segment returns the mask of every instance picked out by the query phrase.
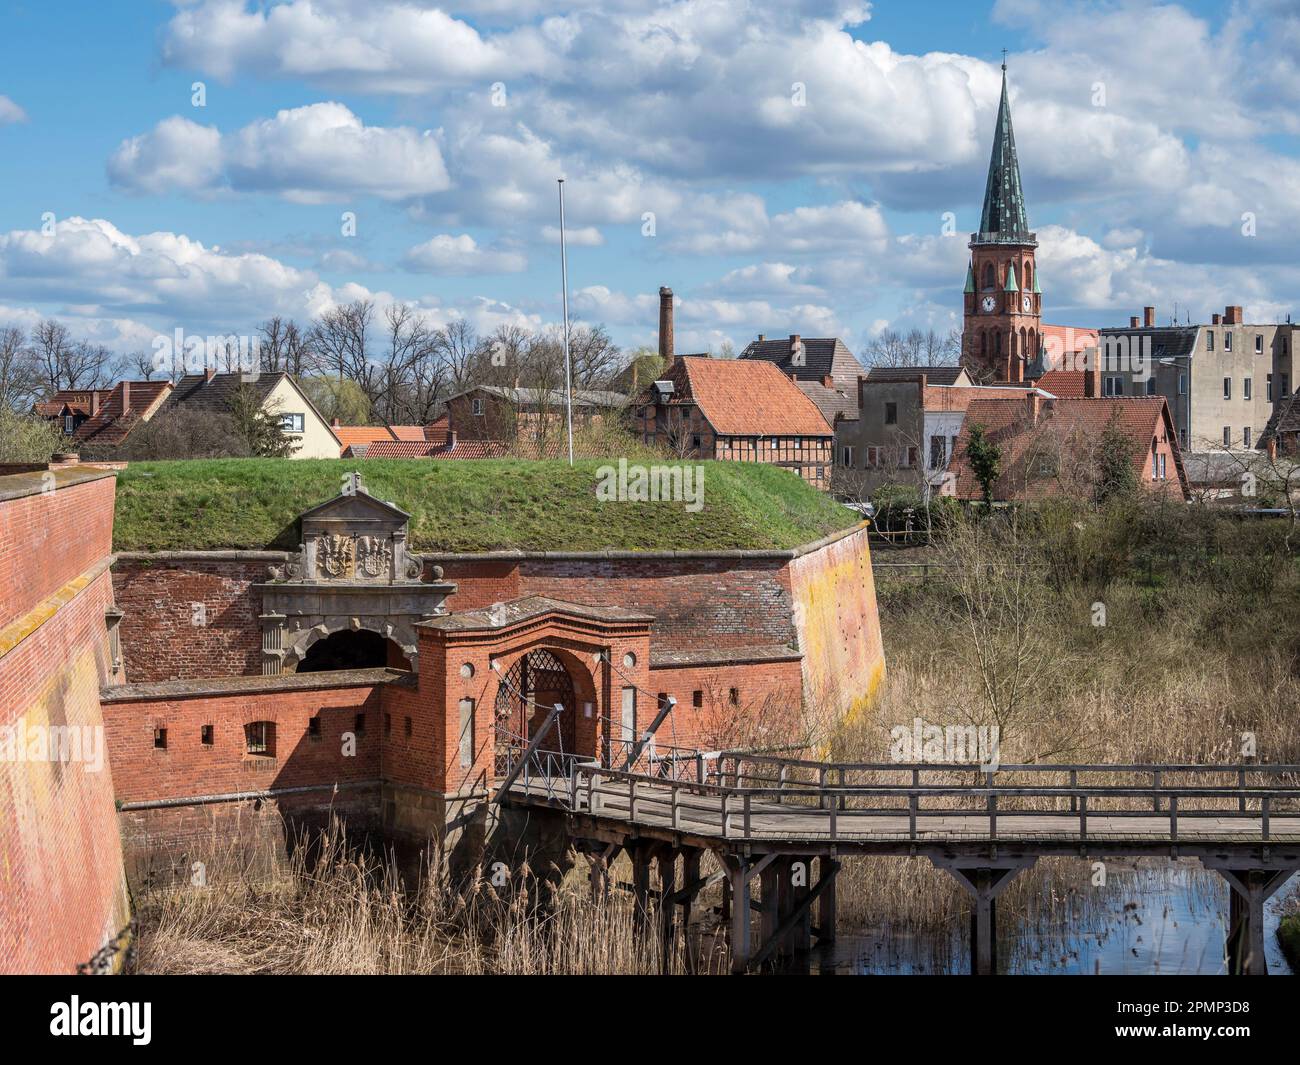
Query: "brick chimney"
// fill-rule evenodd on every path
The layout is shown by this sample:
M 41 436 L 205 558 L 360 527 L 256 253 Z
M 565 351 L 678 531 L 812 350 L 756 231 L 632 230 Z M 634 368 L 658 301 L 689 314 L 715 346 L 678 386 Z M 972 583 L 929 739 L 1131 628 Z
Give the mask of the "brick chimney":
M 122 381 L 122 414 L 124 415 L 131 409 L 130 396 L 130 381 Z
M 1130 316 L 1130 324 L 1129 328 L 1134 329 L 1139 327 L 1139 316 Z
M 1222 316 L 1218 313 L 1214 313 L 1212 316 L 1212 324 L 1217 325 L 1221 324 L 1222 320 Z
M 90 414 L 92 417 L 98 413 L 99 407 L 99 389 L 92 389 L 89 394 L 89 400 Z
M 1040 407 L 1040 398 L 1037 388 L 1031 388 L 1027 390 L 1026 398 L 1030 421 L 1031 425 L 1036 425 L 1039 419 Z
M 217 374 L 217 370 L 215 366 L 207 366 L 204 371 L 205 383 L 211 382 Z
M 1085 365 L 1083 387 L 1085 398 L 1101 398 L 1102 391 L 1101 382 L 1101 362 L 1098 351 L 1094 347 L 1091 351 L 1091 357 L 1084 360 Z
M 331 427 L 336 428 L 341 427 L 341 423 L 339 418 L 336 416 L 331 419 Z
M 822 377 L 821 382 L 824 387 L 831 389 L 835 388 L 835 382 L 832 375 L 827 374 Z
M 1239 305 L 1228 305 L 1225 309 L 1223 322 L 1226 324 L 1242 324 L 1243 319 L 1242 314 L 1242 307 Z
M 1145 306 L 1143 309 L 1144 321 L 1143 323 L 1146 328 L 1153 328 L 1156 326 L 1155 315 L 1155 308 L 1152 306 Z
M 759 333 L 757 336 L 757 340 L 760 344 L 765 341 L 765 334 Z
M 659 289 L 660 300 L 659 321 L 659 353 L 664 362 L 665 371 L 675 362 L 673 311 L 673 294 L 670 288 L 664 286 Z

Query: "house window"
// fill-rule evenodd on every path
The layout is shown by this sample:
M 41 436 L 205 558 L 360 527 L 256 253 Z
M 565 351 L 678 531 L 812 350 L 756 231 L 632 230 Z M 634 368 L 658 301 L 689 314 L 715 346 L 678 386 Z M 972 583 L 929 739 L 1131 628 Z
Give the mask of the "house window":
M 851 446 L 846 446 L 842 448 L 842 465 L 846 468 L 853 468 L 854 462 L 854 448 Z
M 1262 334 L 1256 334 L 1255 339 L 1255 351 L 1258 355 L 1263 353 L 1263 341 L 1264 339 Z
M 1186 447 L 1187 442 L 1187 429 L 1184 427 L 1180 427 L 1178 431 L 1180 446 Z
M 305 429 L 305 414 L 301 413 L 287 413 L 282 415 L 282 425 L 283 431 L 287 433 L 302 434 Z
M 1231 382 L 1231 378 L 1226 376 L 1223 380 L 1223 398 L 1226 400 L 1230 400 L 1232 395 Z
M 214 732 L 213 725 L 209 724 L 201 725 L 201 744 L 205 746 L 212 746 L 214 739 Z
M 1103 379 L 1103 395 L 1108 397 L 1113 396 L 1123 396 L 1123 378 L 1118 376 L 1110 376 Z
M 473 765 L 474 755 L 474 721 L 475 701 L 471 698 L 464 698 L 459 701 L 459 763 L 461 768 L 469 768 Z
M 1160 467 L 1160 480 L 1167 480 L 1167 454 L 1161 453 L 1159 457 Z
M 1280 389 L 1280 394 L 1283 399 L 1290 395 L 1289 388 L 1288 375 L 1284 373 L 1279 375 Z
M 1230 426 L 1223 426 L 1223 445 L 1230 448 L 1232 435 Z
M 153 745 L 155 749 L 165 750 L 167 747 L 167 729 L 164 727 L 155 727 L 153 731 Z
M 1249 401 L 1252 397 L 1252 378 L 1248 377 L 1243 379 L 1243 398 Z
M 1207 343 L 1206 346 L 1206 350 L 1214 351 L 1214 334 L 1213 330 L 1209 330 L 1206 334 Z
M 73 416 L 69 415 L 64 417 L 64 424 L 63 431 L 65 435 L 72 435 L 74 431 L 74 420 Z
M 308 736 L 311 738 L 319 738 L 321 733 L 319 715 L 309 718 L 308 725 Z
M 1252 428 L 1248 426 L 1243 428 L 1243 445 L 1248 448 L 1252 446 Z
M 1155 449 L 1157 444 L 1153 440 L 1151 459 L 1151 478 L 1154 482 L 1158 479 L 1159 471 L 1159 457 Z
M 730 704 L 735 705 L 739 705 L 739 692 L 736 687 L 729 688 L 728 699 Z
M 700 434 L 693 434 L 691 440 L 691 444 L 692 448 L 698 451 L 701 447 L 702 443 Z
M 1266 401 L 1271 403 L 1273 400 L 1273 376 L 1271 373 L 1266 375 Z
M 876 467 L 880 465 L 879 456 L 879 447 L 867 447 L 867 465 L 870 467 Z
M 354 734 L 360 736 L 364 734 L 366 725 L 366 715 L 363 713 L 357 713 L 354 718 Z
M 1224 351 L 1232 351 L 1232 335 L 1230 331 L 1225 331 L 1224 338 Z
M 930 452 L 929 467 L 933 470 L 941 469 L 943 467 L 945 458 L 945 440 L 943 436 L 939 435 L 932 435 L 930 439 Z
M 482 416 L 484 413 L 484 401 L 480 398 L 471 399 L 471 416 Z
M 694 708 L 702 708 L 703 702 L 703 694 L 702 690 L 694 690 L 692 694 L 692 704 Z
M 1156 395 L 1156 380 L 1154 376 L 1148 376 L 1146 383 L 1146 391 L 1147 395 Z
M 274 756 L 275 752 L 275 723 L 270 721 L 258 721 L 249 723 L 244 726 L 247 753 L 251 755 Z
M 894 402 L 885 402 L 885 425 L 892 425 L 897 423 L 897 404 Z
M 1178 377 L 1178 395 L 1185 395 L 1187 391 L 1187 377 L 1185 373 L 1180 373 Z

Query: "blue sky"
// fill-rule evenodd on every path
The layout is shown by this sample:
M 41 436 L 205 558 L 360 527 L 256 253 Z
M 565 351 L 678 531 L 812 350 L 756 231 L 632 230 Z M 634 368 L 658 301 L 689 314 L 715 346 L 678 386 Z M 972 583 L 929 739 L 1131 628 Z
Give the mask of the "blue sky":
M 1176 303 L 1197 318 L 1232 302 L 1260 321 L 1290 314 L 1297 281 L 1300 6 L 1290 0 L 1241 0 L 1234 4 L 1000 0 L 996 3 L 694 0 L 665 4 L 481 0 L 447 5 L 351 0 L 249 4 L 233 0 L 99 5 L 15 3 L 5 9 L 6 66 L 0 72 L 0 323 L 30 326 L 47 314 L 123 351 L 146 348 L 156 332 L 247 332 L 272 313 L 300 319 L 357 296 L 409 302 L 436 324 L 466 316 L 483 332 L 507 321 L 540 328 L 560 317 L 554 177 L 567 175 L 572 309 L 628 346 L 654 343 L 658 285 L 676 290 L 680 350 L 741 346 L 755 334 L 842 335 L 856 351 L 883 328 L 957 326 L 968 234 L 978 219 L 1004 47 L 1008 50 L 1015 126 L 1049 320 L 1065 324 L 1115 324 L 1148 303 L 1166 320 Z M 356 236 L 342 234 L 344 212 L 356 214 Z M 193 83 L 202 82 L 206 106 L 192 106 Z

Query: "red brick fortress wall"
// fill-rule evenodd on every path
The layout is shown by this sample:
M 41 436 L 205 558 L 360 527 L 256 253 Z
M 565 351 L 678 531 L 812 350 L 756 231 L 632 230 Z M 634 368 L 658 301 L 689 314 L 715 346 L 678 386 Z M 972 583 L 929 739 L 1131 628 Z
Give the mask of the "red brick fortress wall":
M 114 493 L 114 477 L 102 471 L 72 467 L 0 478 L 0 578 L 6 593 L 0 603 L 0 871 L 0 973 L 71 973 L 98 957 L 97 971 L 119 968 L 128 942 L 129 909 L 115 809 L 113 779 L 101 721 L 100 687 L 113 678 L 106 614 L 114 602 L 108 569 Z

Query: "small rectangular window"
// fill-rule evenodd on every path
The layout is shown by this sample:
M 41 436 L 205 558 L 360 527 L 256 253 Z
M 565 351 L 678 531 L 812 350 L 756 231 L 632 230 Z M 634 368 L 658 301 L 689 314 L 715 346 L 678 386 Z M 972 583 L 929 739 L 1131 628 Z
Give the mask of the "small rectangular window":
M 459 701 L 459 761 L 461 768 L 469 768 L 473 765 L 474 755 L 474 747 L 475 701 L 471 698 L 464 698 Z
M 471 400 L 471 414 L 474 416 L 482 416 L 484 413 L 484 401 L 480 398 L 475 398 Z
M 301 413 L 287 413 L 282 415 L 282 423 L 283 431 L 287 433 L 302 434 L 305 429 L 305 414 Z
M 1266 375 L 1266 401 L 1270 403 L 1273 402 L 1273 376 L 1271 373 Z
M 1252 399 L 1252 378 L 1247 377 L 1243 379 L 1243 397 L 1246 401 Z
M 275 756 L 275 723 L 268 721 L 249 722 L 245 726 L 246 750 L 249 755 Z
M 703 694 L 702 690 L 694 690 L 692 694 L 692 704 L 694 708 L 702 708 L 703 702 Z
M 365 733 L 366 719 L 365 713 L 357 713 L 354 718 L 354 733 L 359 736 Z
M 1232 435 L 1230 426 L 1223 426 L 1223 445 L 1230 448 L 1231 444 Z
M 1264 349 L 1263 343 L 1264 339 L 1262 334 L 1256 334 L 1255 339 L 1255 352 L 1258 354 L 1262 354 Z
M 846 468 L 853 468 L 854 462 L 854 448 L 851 446 L 845 446 L 842 450 L 842 465 Z
M 207 746 L 213 745 L 213 725 L 206 724 L 201 727 L 201 744 Z
M 944 437 L 940 435 L 932 435 L 930 439 L 930 450 L 929 467 L 933 470 L 941 469 L 944 465 L 945 453 L 945 444 Z
M 1180 373 L 1178 377 L 1178 395 L 1185 395 L 1187 391 L 1187 378 L 1185 373 Z
M 731 687 L 729 690 L 729 703 L 733 705 L 739 705 L 739 692 L 737 688 Z
M 167 729 L 164 727 L 155 727 L 153 734 L 153 745 L 155 749 L 167 749 Z
M 897 423 L 897 402 L 885 402 L 885 425 L 892 425 Z
M 1206 350 L 1214 351 L 1214 334 L 1213 330 L 1207 330 L 1206 335 L 1207 342 L 1206 346 Z
M 320 738 L 321 733 L 321 724 L 319 716 L 312 716 L 308 722 L 308 737 Z
M 1178 431 L 1180 446 L 1185 447 L 1187 442 L 1187 431 L 1185 427 L 1180 427 Z
M 1167 480 L 1167 455 L 1162 452 L 1159 457 L 1160 459 L 1160 480 Z
M 1232 393 L 1231 382 L 1231 377 L 1223 377 L 1223 398 L 1230 401 Z
M 1232 351 L 1232 335 L 1230 331 L 1225 331 L 1224 338 L 1224 351 Z
M 1252 446 L 1252 428 L 1248 426 L 1243 428 L 1243 445 L 1248 448 Z

